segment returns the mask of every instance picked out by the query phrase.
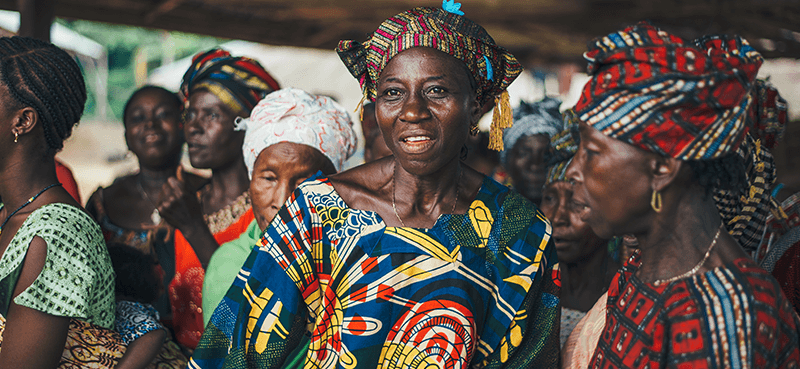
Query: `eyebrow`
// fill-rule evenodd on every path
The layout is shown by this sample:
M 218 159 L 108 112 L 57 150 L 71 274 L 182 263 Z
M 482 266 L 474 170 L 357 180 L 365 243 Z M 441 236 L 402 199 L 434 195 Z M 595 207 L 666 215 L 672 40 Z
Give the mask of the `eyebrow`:
M 425 81 L 441 80 L 445 78 L 447 76 L 445 75 L 440 75 L 436 76 L 432 76 L 425 79 Z M 400 81 L 399 77 L 388 77 L 383 81 L 386 82 L 398 82 Z

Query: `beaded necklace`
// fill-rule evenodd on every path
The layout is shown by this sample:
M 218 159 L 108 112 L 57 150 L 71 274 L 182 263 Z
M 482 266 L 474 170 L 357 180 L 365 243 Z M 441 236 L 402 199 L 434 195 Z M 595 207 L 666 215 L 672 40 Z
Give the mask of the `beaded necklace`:
M 56 186 L 61 186 L 61 183 L 55 183 L 46 187 L 30 198 L 23 204 L 15 210 L 9 215 L 7 216 L 0 227 L 0 234 L 2 234 L 2 230 L 10 219 L 23 208 L 31 203 L 35 200 L 42 194 L 49 189 Z

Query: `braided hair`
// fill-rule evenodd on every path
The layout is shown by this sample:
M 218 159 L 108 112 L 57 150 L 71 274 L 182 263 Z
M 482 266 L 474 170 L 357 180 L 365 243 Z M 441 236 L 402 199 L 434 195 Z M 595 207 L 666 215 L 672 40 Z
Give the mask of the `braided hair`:
M 86 99 L 86 90 L 81 70 L 73 58 L 63 50 L 49 43 L 33 38 L 15 36 L 0 38 L 0 80 L 8 89 L 11 96 L 20 107 L 31 107 L 36 111 L 42 124 L 45 139 L 48 149 L 47 154 L 53 154 L 63 148 L 63 143 L 71 134 L 74 125 L 78 123 L 83 112 Z

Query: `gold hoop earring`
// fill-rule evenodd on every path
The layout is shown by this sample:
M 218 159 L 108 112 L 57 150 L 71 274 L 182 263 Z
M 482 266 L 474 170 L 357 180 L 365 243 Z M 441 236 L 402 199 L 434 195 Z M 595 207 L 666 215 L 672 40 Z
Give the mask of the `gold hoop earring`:
M 470 126 L 470 135 L 475 136 L 477 136 L 480 131 L 477 124 Z
M 653 193 L 651 200 L 651 206 L 655 212 L 659 213 L 662 209 L 662 200 L 660 192 L 654 190 Z
M 18 141 L 19 133 L 15 131 L 14 134 L 15 136 L 14 143 L 18 143 Z

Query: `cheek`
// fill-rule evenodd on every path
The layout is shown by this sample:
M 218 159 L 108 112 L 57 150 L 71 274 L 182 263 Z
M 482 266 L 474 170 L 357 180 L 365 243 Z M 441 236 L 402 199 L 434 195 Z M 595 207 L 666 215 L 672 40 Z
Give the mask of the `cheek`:
M 262 212 L 268 209 L 271 203 L 272 198 L 274 194 L 274 189 L 268 187 L 261 181 L 257 180 L 253 180 L 250 185 L 250 189 L 251 201 L 254 211 L 258 212 Z

